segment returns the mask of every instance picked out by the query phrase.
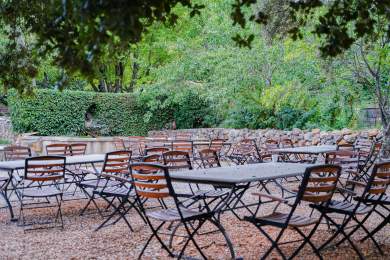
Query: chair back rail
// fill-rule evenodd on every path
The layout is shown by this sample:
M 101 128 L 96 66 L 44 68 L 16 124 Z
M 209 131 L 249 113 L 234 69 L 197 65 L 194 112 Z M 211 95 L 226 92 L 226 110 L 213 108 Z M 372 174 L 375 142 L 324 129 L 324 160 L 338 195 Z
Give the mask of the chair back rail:
M 170 151 L 163 153 L 163 157 L 164 165 L 165 165 L 170 169 L 188 169 L 192 170 L 193 169 L 190 158 L 189 153 L 184 151 Z
M 220 161 L 216 150 L 210 149 L 204 149 L 200 151 L 199 150 L 200 159 L 201 157 L 202 164 L 204 168 L 208 168 L 221 167 Z
M 65 174 L 65 168 L 66 158 L 63 156 L 40 156 L 36 157 L 30 157 L 25 160 L 25 170 L 24 179 L 34 181 L 44 182 L 47 181 L 57 181 L 64 178 Z
M 102 170 L 102 172 L 109 174 L 117 175 L 121 175 L 128 176 L 129 174 L 129 164 L 130 166 L 132 152 L 130 151 L 125 150 L 123 151 L 117 151 L 111 152 L 106 154 L 105 159 Z
M 325 204 L 329 203 L 336 189 L 338 180 L 340 176 L 341 172 L 341 167 L 334 165 L 320 165 L 307 168 L 304 175 L 298 194 L 297 199 L 297 203 L 301 200 L 310 202 L 315 203 L 320 203 Z
M 8 146 L 4 148 L 5 159 L 6 161 L 15 160 L 21 160 L 31 157 L 31 149 L 28 147 L 24 146 L 12 145 L 13 146 Z
M 59 143 L 53 143 L 55 144 L 50 144 L 46 146 L 46 154 L 50 156 L 54 155 L 61 156 L 70 156 L 71 154 L 71 149 L 69 144 Z
M 86 151 L 87 145 L 86 143 L 72 143 L 71 145 L 70 143 L 70 148 L 71 154 L 72 156 L 79 155 L 85 155 Z

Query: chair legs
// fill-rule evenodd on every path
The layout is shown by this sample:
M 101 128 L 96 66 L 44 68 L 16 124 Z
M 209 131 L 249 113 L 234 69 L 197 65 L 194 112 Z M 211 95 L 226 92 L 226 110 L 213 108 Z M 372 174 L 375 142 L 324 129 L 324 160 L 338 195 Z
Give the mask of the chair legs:
M 327 220 L 337 228 L 336 232 L 324 243 L 317 249 L 320 251 L 326 247 L 328 245 L 340 234 L 342 234 L 345 239 L 347 240 L 359 257 L 360 259 L 364 259 L 364 257 L 360 251 L 350 238 L 348 234 L 346 234 L 345 229 L 347 225 L 350 221 L 352 218 L 352 216 L 350 216 L 346 219 L 344 221 L 342 224 L 337 224 L 333 219 L 326 215 L 324 215 Z
M 20 206 L 18 225 L 23 227 L 30 226 L 37 224 L 41 224 L 43 225 L 52 223 L 56 224 L 58 223 L 61 225 L 57 226 L 56 225 L 52 226 L 48 226 L 47 228 L 60 227 L 62 230 L 64 227 L 63 217 L 61 208 L 62 206 L 62 195 L 56 195 L 55 198 L 56 205 L 43 207 L 44 206 L 30 207 L 25 207 L 25 206 L 30 204 L 24 204 L 23 201 L 23 197 L 21 197 Z M 52 208 L 54 207 L 58 208 L 55 214 L 54 221 L 50 222 L 49 221 L 45 222 L 39 222 L 35 223 L 33 222 L 27 223 L 26 221 L 25 214 L 25 210 L 35 209 L 42 208 Z M 40 227 L 36 228 L 32 228 L 26 229 L 23 231 L 27 231 L 44 228 L 46 227 Z

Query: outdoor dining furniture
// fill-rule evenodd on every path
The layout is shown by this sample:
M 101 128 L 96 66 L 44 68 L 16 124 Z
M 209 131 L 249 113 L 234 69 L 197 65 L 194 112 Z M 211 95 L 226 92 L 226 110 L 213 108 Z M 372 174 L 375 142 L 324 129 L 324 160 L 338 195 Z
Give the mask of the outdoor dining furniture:
M 381 147 L 382 147 L 382 143 L 378 141 L 372 143 L 369 153 L 365 156 L 360 156 L 364 158 L 363 160 L 358 160 L 355 168 L 346 170 L 347 174 L 348 174 L 347 179 L 351 179 L 361 181 L 367 181 L 369 177 L 369 172 L 377 159 L 380 153 Z
M 20 209 L 19 224 L 23 226 L 32 226 L 36 224 L 50 224 L 50 221 L 40 222 L 26 222 L 25 211 L 32 209 L 43 208 L 48 208 L 57 207 L 54 223 L 59 222 L 62 229 L 63 227 L 63 222 L 61 208 L 61 204 L 63 191 L 61 187 L 65 174 L 65 166 L 66 158 L 59 156 L 40 156 L 38 157 L 30 157 L 25 160 L 24 176 L 23 180 L 19 182 L 16 190 L 20 204 Z M 50 198 L 55 197 L 55 205 L 48 203 Z M 31 202 L 31 199 L 46 199 L 43 201 Z
M 159 242 L 164 250 L 172 257 L 176 256 L 180 259 L 184 257 L 185 251 L 190 242 L 194 245 L 197 251 L 203 259 L 208 259 L 205 253 L 205 249 L 199 245 L 194 236 L 198 234 L 203 225 L 207 222 L 215 226 L 223 236 L 229 249 L 231 259 L 235 259 L 235 253 L 232 244 L 223 227 L 216 218 L 219 208 L 211 209 L 207 207 L 191 204 L 190 208 L 185 204 L 189 199 L 184 202 L 179 199 L 173 187 L 168 168 L 165 166 L 153 164 L 141 163 L 136 163 L 131 165 L 131 174 L 135 188 L 140 208 L 149 226 L 152 233 L 139 254 L 138 259 L 141 258 L 152 239 L 156 238 Z M 185 235 L 180 235 L 180 239 L 184 239 L 182 248 L 176 254 L 161 236 L 168 235 L 160 231 L 166 224 L 172 227 L 172 223 L 179 223 L 176 227 L 183 227 Z M 156 200 L 172 200 L 174 205 L 168 208 L 155 209 L 146 208 L 146 202 L 150 203 Z M 203 201 L 196 201 L 200 203 Z
M 259 259 L 265 259 L 275 248 L 283 259 L 292 259 L 297 255 L 306 244 L 309 244 L 316 255 L 322 259 L 319 251 L 311 240 L 326 213 L 322 213 L 319 217 L 311 214 L 304 215 L 296 210 L 300 207 L 309 207 L 303 202 L 318 204 L 325 208 L 327 208 L 336 189 L 341 170 L 340 166 L 324 165 L 308 167 L 305 172 L 293 203 L 289 204 L 288 200 L 267 194 L 253 193 L 253 195 L 258 196 L 260 199 L 257 209 L 252 215 L 244 217 L 244 220 L 251 223 L 271 242 L 271 246 Z M 258 217 L 258 212 L 262 204 L 261 198 L 269 199 L 277 203 L 272 213 Z M 287 257 L 281 248 L 282 244 L 302 242 L 295 249 L 291 255 Z M 282 241 L 286 232 L 285 231 L 289 229 L 295 230 L 300 235 L 301 239 L 297 240 Z M 271 226 L 279 229 L 274 239 L 265 227 Z M 281 212 L 278 208 L 281 202 L 290 206 L 286 213 Z M 310 228 L 309 232 L 305 234 L 304 229 Z
M 69 144 L 61 143 L 53 143 L 55 144 L 50 144 L 46 146 L 46 154 L 49 155 L 53 155 L 66 156 L 71 155 L 71 149 Z
M 363 230 L 366 235 L 365 239 L 369 237 L 382 255 L 383 255 L 383 251 L 373 236 L 373 233 L 368 231 L 364 224 L 369 217 L 374 213 L 376 208 L 381 204 L 381 199 L 386 195 L 386 191 L 389 185 L 390 175 L 390 162 L 381 163 L 375 164 L 367 182 L 361 182 L 353 180 L 346 181 L 355 186 L 360 186 L 364 188 L 360 195 L 351 190 L 344 189 L 340 189 L 341 192 L 347 193 L 348 197 L 343 200 L 332 200 L 326 208 L 322 205 L 312 205 L 312 207 L 326 214 L 324 216 L 332 225 L 336 227 L 336 232 L 325 242 L 317 249 L 321 250 L 326 248 L 332 241 L 336 239 L 338 235 L 343 235 L 342 239 L 335 244 L 340 246 L 346 239 L 358 255 L 360 259 L 364 259 L 364 256 L 352 240 L 351 237 L 357 230 Z M 331 213 L 345 216 L 341 224 L 336 222 L 336 216 L 330 215 Z M 351 231 L 347 232 L 347 225 L 352 222 L 355 222 L 356 226 L 353 226 Z M 359 221 L 359 216 L 364 217 Z M 351 201 L 350 197 L 351 197 L 355 200 Z
M 297 155 L 301 158 L 300 161 L 301 162 L 309 163 L 313 163 L 317 161 L 317 160 L 320 155 L 324 158 L 326 158 L 326 154 L 330 152 L 333 152 L 337 150 L 337 146 L 335 145 L 320 145 L 316 146 L 311 146 L 294 147 L 290 148 L 279 148 L 270 150 L 271 153 L 280 155 L 280 156 L 284 157 L 288 157 L 292 155 Z
M 32 156 L 30 147 L 15 145 L 10 145 L 12 146 L 8 146 L 4 147 L 4 153 L 5 159 L 6 161 L 15 160 L 25 159 Z
M 238 165 L 247 163 L 251 163 L 262 162 L 262 158 L 258 147 L 255 140 L 253 139 L 244 139 L 239 142 L 233 145 L 232 150 L 226 157 L 228 158 L 234 163 Z
M 89 200 L 81 211 L 79 215 L 83 215 L 87 208 L 92 203 L 102 216 L 100 209 L 95 201 L 96 197 L 96 194 L 100 194 L 102 188 L 118 186 L 120 183 L 115 180 L 101 176 L 102 173 L 108 174 L 112 174 L 124 177 L 129 174 L 128 169 L 130 163 L 131 157 L 131 151 L 113 151 L 115 152 L 110 152 L 105 155 L 103 166 L 100 172 L 91 172 L 95 178 L 83 180 L 75 184 L 80 187 Z M 107 196 L 100 196 L 105 199 Z M 109 205 L 112 203 L 108 203 Z
M 130 179 L 129 170 L 131 152 L 123 151 L 115 151 L 107 154 L 102 171 L 99 175 L 98 183 L 96 185 L 92 195 L 100 196 L 99 197 L 104 199 L 113 210 L 99 226 L 94 230 L 96 231 L 109 225 L 116 224 L 119 220 L 123 219 L 131 231 L 134 231 L 130 223 L 127 218 L 127 214 L 129 210 L 134 208 L 143 219 L 141 213 L 136 205 L 134 189 Z M 117 218 L 113 221 L 110 221 L 115 217 Z M 117 205 L 114 201 L 117 200 Z
M 12 161 L 6 161 L 0 162 L 0 170 L 8 173 L 8 179 L 2 187 L 2 194 L 7 196 L 3 196 L 5 200 L 9 210 L 10 216 L 12 221 L 16 221 L 18 219 L 15 219 L 12 205 L 10 201 L 10 192 L 16 189 L 15 185 L 17 184 L 15 173 L 16 175 L 18 170 L 25 170 L 25 160 L 16 160 Z M 67 156 L 66 158 L 65 167 L 67 172 L 71 171 L 69 166 L 76 165 L 91 165 L 96 172 L 96 164 L 104 162 L 105 154 L 88 154 L 90 155 L 72 156 Z
M 202 184 L 206 184 L 216 186 L 221 186 L 229 188 L 229 196 L 225 199 L 223 203 L 226 206 L 220 211 L 231 211 L 234 213 L 235 209 L 244 208 L 249 212 L 253 214 L 253 212 L 250 207 L 258 204 L 250 204 L 243 202 L 244 205 L 241 204 L 241 199 L 245 192 L 254 184 L 261 182 L 274 182 L 277 186 L 278 184 L 277 180 L 284 178 L 291 177 L 302 176 L 308 166 L 312 166 L 311 164 L 279 163 L 260 163 L 256 164 L 237 165 L 226 167 L 220 167 L 203 169 L 199 169 L 180 171 L 175 172 L 175 171 L 170 172 L 170 177 L 174 182 L 178 182 Z M 281 185 L 277 187 L 283 188 Z

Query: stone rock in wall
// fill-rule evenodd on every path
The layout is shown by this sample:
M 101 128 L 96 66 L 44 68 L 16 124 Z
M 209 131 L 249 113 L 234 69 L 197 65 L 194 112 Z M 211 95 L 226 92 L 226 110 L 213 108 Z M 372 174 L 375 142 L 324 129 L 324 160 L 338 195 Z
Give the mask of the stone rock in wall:
M 320 139 L 318 137 L 314 137 L 312 141 L 312 145 L 318 145 L 320 143 Z
M 304 134 L 304 139 L 309 141 L 312 140 L 313 135 L 312 132 L 308 132 Z
M 314 130 L 313 128 L 311 132 L 313 133 L 311 134 L 318 134 L 322 131 L 320 129 L 316 128 Z
M 352 130 L 348 129 L 349 128 L 345 128 L 343 129 L 342 130 L 342 134 L 344 135 L 348 135 L 352 134 Z
M 302 130 L 297 128 L 294 128 L 292 131 L 292 135 L 298 135 L 302 133 Z
M 371 129 L 373 130 L 368 131 L 368 133 L 367 133 L 369 137 L 374 137 L 378 135 L 379 134 L 379 130 L 375 129 Z

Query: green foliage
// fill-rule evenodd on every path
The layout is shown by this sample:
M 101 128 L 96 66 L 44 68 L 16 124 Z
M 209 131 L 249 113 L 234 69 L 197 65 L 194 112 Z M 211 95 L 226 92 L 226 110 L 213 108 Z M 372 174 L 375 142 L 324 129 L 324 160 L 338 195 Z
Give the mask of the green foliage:
M 137 93 L 131 94 L 97 93 L 93 92 L 77 91 L 36 90 L 33 96 L 23 97 L 13 91 L 10 92 L 7 100 L 10 108 L 13 127 L 16 132 L 38 132 L 42 135 L 87 135 L 92 133 L 100 135 L 143 135 L 152 130 L 170 127 L 175 119 L 178 128 L 189 127 L 199 127 L 204 126 L 203 122 L 208 113 L 206 101 L 195 92 L 191 91 L 181 93 L 173 98 L 162 91 L 156 97 L 155 92 L 141 94 Z M 90 116 L 93 120 L 86 120 Z

